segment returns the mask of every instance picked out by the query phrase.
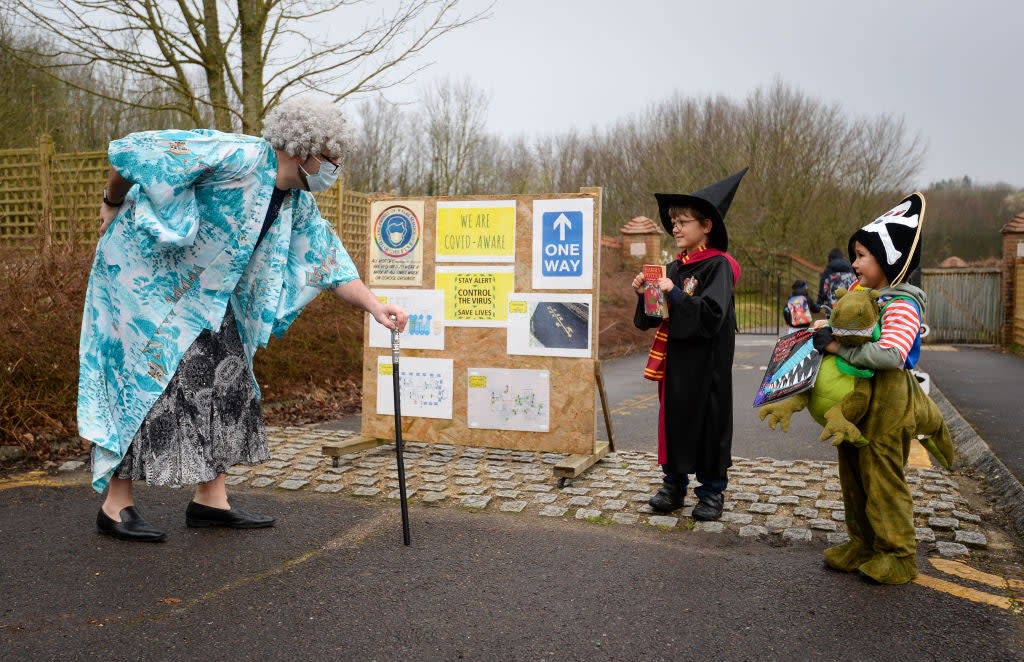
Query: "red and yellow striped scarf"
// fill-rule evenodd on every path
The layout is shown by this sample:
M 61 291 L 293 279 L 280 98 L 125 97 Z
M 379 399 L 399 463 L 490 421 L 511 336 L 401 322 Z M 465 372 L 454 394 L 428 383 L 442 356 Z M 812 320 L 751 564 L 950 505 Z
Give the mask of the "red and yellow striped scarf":
M 647 363 L 644 369 L 644 378 L 653 381 L 661 382 L 665 377 L 665 363 L 669 326 L 669 320 L 665 319 L 660 324 L 655 335 L 649 354 Z M 739 264 L 729 254 L 714 248 L 700 247 L 691 254 L 682 252 L 675 258 L 682 264 L 688 264 L 705 260 L 718 256 L 725 256 L 729 262 L 733 272 L 734 284 L 739 281 L 740 271 Z

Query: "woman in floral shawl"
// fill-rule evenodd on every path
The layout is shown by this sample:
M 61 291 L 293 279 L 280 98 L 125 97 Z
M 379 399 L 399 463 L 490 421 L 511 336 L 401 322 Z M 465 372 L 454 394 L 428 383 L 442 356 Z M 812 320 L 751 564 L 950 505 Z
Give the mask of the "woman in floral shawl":
M 188 527 L 260 528 L 273 525 L 274 518 L 247 512 L 228 502 L 224 474 L 232 465 L 262 463 L 270 458 L 251 361 L 257 348 L 284 332 L 306 304 L 324 289 L 365 310 L 386 327 L 403 329 L 408 316 L 398 306 L 382 304 L 360 280 L 356 268 L 329 222 L 322 218 L 311 193 L 324 190 L 334 182 L 350 145 L 350 132 L 342 113 L 332 105 L 293 99 L 268 114 L 263 138 L 205 130 L 173 130 L 136 133 L 110 143 L 108 156 L 111 168 L 101 210 L 101 236 L 89 280 L 81 334 L 78 416 L 79 433 L 93 443 L 93 488 L 107 494 L 96 519 L 99 531 L 123 540 L 161 541 L 167 534 L 147 522 L 134 507 L 132 481 L 143 480 L 152 485 L 198 485 L 185 514 Z

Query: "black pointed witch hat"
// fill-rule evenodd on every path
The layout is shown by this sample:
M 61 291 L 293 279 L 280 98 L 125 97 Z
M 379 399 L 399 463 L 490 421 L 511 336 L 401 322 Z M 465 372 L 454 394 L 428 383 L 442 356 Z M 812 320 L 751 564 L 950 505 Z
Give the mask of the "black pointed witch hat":
M 740 171 L 691 194 L 654 193 L 659 205 L 659 215 L 666 232 L 672 234 L 672 225 L 668 212 L 671 207 L 693 207 L 699 210 L 708 218 L 712 220 L 712 229 L 708 236 L 709 245 L 723 251 L 728 251 L 728 236 L 724 220 L 741 180 L 749 168 L 745 168 Z

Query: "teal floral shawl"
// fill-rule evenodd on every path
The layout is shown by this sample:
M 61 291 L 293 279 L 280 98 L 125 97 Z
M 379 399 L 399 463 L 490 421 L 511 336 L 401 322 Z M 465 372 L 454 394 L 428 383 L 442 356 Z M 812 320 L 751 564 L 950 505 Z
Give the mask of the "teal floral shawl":
M 257 347 L 265 346 L 271 335 L 282 335 L 303 308 L 321 291 L 359 278 L 356 268 L 329 222 L 322 218 L 310 193 L 293 189 L 264 240 L 255 248 L 275 183 L 277 162 L 274 150 L 261 138 L 205 130 L 140 132 L 111 142 L 107 157 L 120 176 L 134 183 L 120 211 L 99 242 L 86 293 L 80 345 L 78 424 L 80 434 L 93 443 L 93 488 L 102 492 L 146 415 L 170 381 L 185 351 L 204 329 L 218 329 L 230 301 L 250 364 Z

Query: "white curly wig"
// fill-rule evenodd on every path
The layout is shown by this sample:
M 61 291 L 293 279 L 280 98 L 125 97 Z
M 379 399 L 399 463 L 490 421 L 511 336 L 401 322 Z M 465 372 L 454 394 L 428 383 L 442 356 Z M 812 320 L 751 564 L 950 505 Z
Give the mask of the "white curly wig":
M 269 112 L 264 119 L 263 137 L 275 148 L 305 160 L 314 154 L 323 154 L 333 159 L 343 160 L 351 150 L 354 142 L 352 128 L 338 107 L 331 103 L 295 98 L 282 103 Z

